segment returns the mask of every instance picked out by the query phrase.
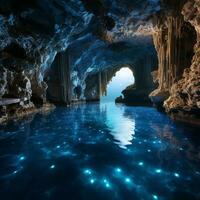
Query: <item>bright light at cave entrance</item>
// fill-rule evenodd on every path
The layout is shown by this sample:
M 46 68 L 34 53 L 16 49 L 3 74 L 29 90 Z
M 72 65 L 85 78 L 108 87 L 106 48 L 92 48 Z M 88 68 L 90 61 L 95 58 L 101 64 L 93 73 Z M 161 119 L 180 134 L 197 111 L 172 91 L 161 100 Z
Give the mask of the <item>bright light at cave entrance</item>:
M 128 86 L 132 84 L 134 84 L 135 80 L 132 71 L 127 67 L 123 67 L 125 68 L 121 68 L 112 79 L 110 83 L 108 84 L 107 89 L 107 96 L 105 96 L 101 97 L 101 101 L 104 102 L 111 101 L 115 101 L 115 99 L 121 95 L 122 95 L 121 92 Z

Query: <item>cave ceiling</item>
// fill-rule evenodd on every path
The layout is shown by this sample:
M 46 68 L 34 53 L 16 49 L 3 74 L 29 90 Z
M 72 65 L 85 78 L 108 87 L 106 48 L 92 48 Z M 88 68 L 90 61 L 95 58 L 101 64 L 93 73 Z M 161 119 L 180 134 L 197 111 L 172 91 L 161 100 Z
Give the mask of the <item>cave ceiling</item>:
M 145 56 L 150 47 L 149 55 L 154 54 L 154 50 L 150 35 L 152 31 L 151 19 L 154 14 L 160 11 L 160 4 L 159 0 L 41 0 L 21 0 L 20 2 L 15 0 L 0 0 L 0 42 L 1 64 L 13 70 L 27 70 L 39 67 L 43 73 L 50 67 L 57 53 L 69 48 L 71 56 L 71 63 L 75 70 L 86 72 L 91 72 L 103 68 L 123 64 L 135 64 L 135 56 Z

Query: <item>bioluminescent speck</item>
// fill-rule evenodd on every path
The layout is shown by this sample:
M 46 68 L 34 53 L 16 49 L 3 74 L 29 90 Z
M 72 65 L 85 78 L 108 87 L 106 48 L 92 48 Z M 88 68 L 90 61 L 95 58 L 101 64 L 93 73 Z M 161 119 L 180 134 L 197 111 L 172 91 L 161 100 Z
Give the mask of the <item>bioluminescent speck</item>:
M 125 177 L 125 181 L 126 183 L 130 183 L 131 181 L 131 179 L 127 177 L 126 179 Z
M 152 195 L 152 196 L 154 200 L 158 200 L 158 196 L 156 195 Z
M 85 169 L 84 172 L 84 174 L 91 175 L 92 174 L 92 170 L 90 169 Z
M 139 162 L 138 164 L 139 166 L 143 166 L 145 164 L 143 162 Z
M 91 178 L 93 179 L 90 179 L 90 183 L 93 184 L 95 183 L 95 179 Z
M 162 171 L 162 169 L 156 169 L 155 172 L 157 173 L 161 173 Z
M 50 168 L 50 169 L 54 169 L 55 167 L 55 165 L 51 165 Z
M 25 160 L 25 156 L 20 156 L 19 160 L 21 161 Z
M 178 178 L 181 176 L 177 173 L 174 173 L 174 176 Z
M 115 171 L 119 173 L 123 172 L 122 171 L 122 169 L 120 168 L 116 168 Z

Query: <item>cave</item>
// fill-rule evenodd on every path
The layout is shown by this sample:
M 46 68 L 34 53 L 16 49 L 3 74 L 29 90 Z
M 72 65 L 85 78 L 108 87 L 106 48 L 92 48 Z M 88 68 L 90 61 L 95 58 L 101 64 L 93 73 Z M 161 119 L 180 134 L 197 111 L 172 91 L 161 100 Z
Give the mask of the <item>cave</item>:
M 200 148 L 199 133 L 200 129 L 200 0 L 40 0 L 23 1 L 11 0 L 0 0 L 0 198 L 4 200 L 60 200 L 64 199 L 75 200 L 127 200 L 131 199 L 140 200 L 200 200 L 200 158 L 199 154 Z

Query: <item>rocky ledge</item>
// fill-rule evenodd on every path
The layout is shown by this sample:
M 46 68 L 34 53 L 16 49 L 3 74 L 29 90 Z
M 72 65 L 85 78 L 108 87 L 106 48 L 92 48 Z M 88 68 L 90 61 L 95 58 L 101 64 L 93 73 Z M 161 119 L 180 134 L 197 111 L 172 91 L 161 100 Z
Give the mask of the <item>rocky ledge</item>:
M 153 90 L 149 88 L 145 89 L 138 89 L 134 86 L 136 85 L 131 85 L 126 88 L 126 89 L 122 91 L 123 96 L 116 98 L 115 102 L 118 103 L 123 103 L 127 105 L 134 106 L 152 106 L 152 103 L 148 96 L 148 94 Z

